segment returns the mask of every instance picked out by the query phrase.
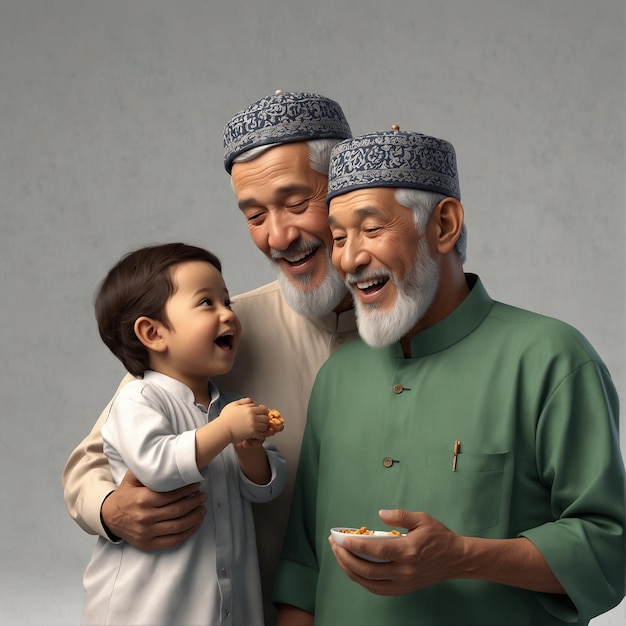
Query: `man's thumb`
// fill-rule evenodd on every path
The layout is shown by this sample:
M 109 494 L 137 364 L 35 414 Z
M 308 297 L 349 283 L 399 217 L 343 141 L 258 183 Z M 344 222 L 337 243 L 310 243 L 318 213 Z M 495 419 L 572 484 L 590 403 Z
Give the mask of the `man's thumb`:
M 379 512 L 379 517 L 386 525 L 393 526 L 398 526 L 407 530 L 415 527 L 418 523 L 419 513 L 415 513 L 400 509 L 387 510 L 382 508 Z

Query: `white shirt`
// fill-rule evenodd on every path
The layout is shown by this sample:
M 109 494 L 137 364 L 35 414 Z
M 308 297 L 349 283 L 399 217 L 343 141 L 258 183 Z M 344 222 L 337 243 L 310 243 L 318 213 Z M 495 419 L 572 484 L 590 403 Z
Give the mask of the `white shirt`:
M 116 398 L 102 430 L 104 446 L 115 482 L 119 483 L 129 468 L 142 483 L 156 491 L 166 491 L 194 482 L 201 482 L 201 488 L 207 495 L 207 512 L 201 528 L 180 547 L 148 553 L 140 551 L 125 543 L 113 544 L 100 537 L 84 576 L 85 599 L 82 618 L 82 624 L 162 624 L 167 626 L 201 624 L 249 625 L 263 624 L 262 606 L 254 526 L 251 502 L 266 502 L 277 496 L 286 483 L 286 465 L 279 453 L 270 444 L 265 444 L 273 477 L 267 485 L 255 485 L 241 472 L 235 450 L 230 445 L 199 472 L 195 457 L 195 430 L 217 416 L 223 407 L 240 396 L 220 392 L 211 384 L 212 401 L 208 411 L 194 403 L 193 393 L 182 382 L 149 370 L 142 380 L 135 380 L 125 385 Z

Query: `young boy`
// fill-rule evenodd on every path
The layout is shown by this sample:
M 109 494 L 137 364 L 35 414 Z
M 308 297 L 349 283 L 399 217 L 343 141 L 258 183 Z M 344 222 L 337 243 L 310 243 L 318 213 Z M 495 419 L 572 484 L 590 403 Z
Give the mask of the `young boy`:
M 178 243 L 143 248 L 129 254 L 111 269 L 98 290 L 95 306 L 100 336 L 131 374 L 142 377 L 125 385 L 117 395 L 102 431 L 104 450 L 109 460 L 114 480 L 119 484 L 127 470 L 154 491 L 167 491 L 195 482 L 206 495 L 206 514 L 200 529 L 178 548 L 144 553 L 125 543 L 114 544 L 100 537 L 84 575 L 85 598 L 82 624 L 168 625 L 215 624 L 250 625 L 263 623 L 259 575 L 251 503 L 270 501 L 280 493 L 286 482 L 286 464 L 276 449 L 263 441 L 283 428 L 269 424 L 268 409 L 247 398 L 219 392 L 210 379 L 231 369 L 241 334 L 240 322 L 232 310 L 218 258 L 204 249 Z

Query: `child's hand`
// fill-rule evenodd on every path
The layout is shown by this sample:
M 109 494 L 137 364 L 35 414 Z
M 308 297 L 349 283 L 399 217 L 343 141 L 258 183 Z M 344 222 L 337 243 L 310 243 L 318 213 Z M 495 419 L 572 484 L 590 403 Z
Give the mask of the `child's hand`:
M 260 446 L 265 439 L 264 433 L 267 431 L 269 422 L 268 411 L 266 407 L 257 405 L 249 398 L 245 398 L 230 403 L 224 407 L 218 418 L 231 434 L 231 440 L 234 445 L 249 439 L 258 441 Z
M 238 443 L 233 444 L 234 448 L 238 455 L 247 453 L 257 449 L 263 449 L 263 441 L 256 439 L 252 438 L 248 438 Z

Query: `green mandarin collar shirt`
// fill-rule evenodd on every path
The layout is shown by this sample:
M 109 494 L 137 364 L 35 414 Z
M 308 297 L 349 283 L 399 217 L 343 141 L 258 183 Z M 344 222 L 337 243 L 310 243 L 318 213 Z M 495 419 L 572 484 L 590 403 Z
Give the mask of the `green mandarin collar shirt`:
M 595 351 L 578 331 L 559 321 L 492 301 L 477 276 L 467 275 L 471 293 L 450 316 L 411 338 L 412 358 L 404 358 L 399 344 L 376 349 L 357 340 L 336 351 L 319 371 L 311 396 L 289 524 L 274 587 L 274 601 L 295 605 L 315 614 L 317 624 L 495 625 L 584 623 L 620 602 L 624 592 L 624 470 L 617 433 L 618 401 L 609 373 Z M 537 547 L 569 595 L 542 594 L 479 580 L 450 580 L 404 596 L 390 597 L 375 596 L 347 578 L 335 561 L 327 541 L 331 526 L 382 528 L 377 511 L 382 508 L 426 512 L 459 534 L 489 538 L 527 537 Z M 454 441 L 462 441 L 453 472 Z

